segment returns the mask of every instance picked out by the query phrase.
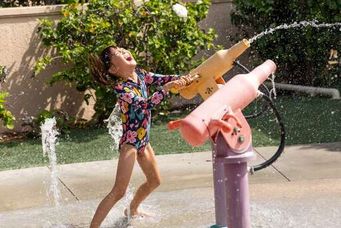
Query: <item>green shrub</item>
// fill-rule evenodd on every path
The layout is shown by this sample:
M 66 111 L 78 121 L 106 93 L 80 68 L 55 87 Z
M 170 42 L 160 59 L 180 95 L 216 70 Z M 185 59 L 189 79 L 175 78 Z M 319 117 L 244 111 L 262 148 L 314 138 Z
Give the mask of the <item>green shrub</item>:
M 211 29 L 205 31 L 198 27 L 198 22 L 204 19 L 208 12 L 210 1 L 204 0 L 199 3 L 183 3 L 171 0 L 156 0 L 146 1 L 140 6 L 134 5 L 134 1 L 128 0 L 91 0 L 88 5 L 78 4 L 68 4 L 62 11 L 62 17 L 56 25 L 51 20 L 41 19 L 39 32 L 45 45 L 56 49 L 58 56 L 45 56 L 37 62 L 35 70 L 37 74 L 55 59 L 59 58 L 70 66 L 53 75 L 51 82 L 62 81 L 71 82 L 80 91 L 95 89 L 96 101 L 95 109 L 96 113 L 95 120 L 100 122 L 109 115 L 115 102 L 114 95 L 112 89 L 104 87 L 95 83 L 90 76 L 88 66 L 88 53 L 99 53 L 103 48 L 114 44 L 130 50 L 137 61 L 144 69 L 160 73 L 183 73 L 195 65 L 193 58 L 200 50 L 214 48 L 213 41 L 216 33 Z M 188 13 L 187 19 L 176 15 L 172 8 L 175 3 L 179 3 L 187 7 Z M 85 95 L 86 101 L 93 96 L 89 93 Z
M 14 127 L 14 122 L 15 118 L 10 111 L 6 110 L 5 105 L 4 107 L 5 99 L 8 95 L 8 93 L 0 91 L 0 119 L 3 123 L 4 126 L 9 129 L 13 129 Z
M 8 74 L 9 73 L 7 68 L 4 66 L 0 65 L 0 84 L 3 82 L 5 82 L 6 77 Z M 1 90 L 1 86 L 0 88 Z
M 13 7 L 30 6 L 47 5 L 51 5 L 60 4 L 66 1 L 60 0 L 0 0 L 0 8 L 3 7 Z
M 15 118 L 12 114 L 11 112 L 6 109 L 4 104 L 6 101 L 6 96 L 7 98 L 9 94 L 6 92 L 1 91 L 1 85 L 4 81 L 5 82 L 6 77 L 8 74 L 9 73 L 7 68 L 4 66 L 0 65 L 0 119 L 5 127 L 9 129 L 13 129 L 14 127 L 14 122 Z
M 314 86 L 335 87 L 341 88 L 340 69 L 340 58 L 330 54 L 331 50 L 340 50 L 340 23 L 336 26 L 331 28 L 315 28 L 311 27 L 288 29 L 290 30 L 279 30 L 252 43 L 252 49 L 251 58 L 258 56 L 261 60 L 272 59 L 278 64 L 277 79 L 286 83 L 298 84 Z M 241 39 L 241 37 L 251 38 L 254 34 L 259 33 L 267 29 L 275 27 L 285 23 L 288 24 L 295 22 L 316 20 L 316 23 L 331 23 L 340 22 L 341 16 L 340 11 L 340 0 L 308 0 L 304 1 L 298 0 L 259 0 L 251 1 L 235 0 L 235 10 L 232 14 L 232 23 L 242 29 L 234 39 Z
M 73 3 L 77 1 L 75 0 L 0 0 L 0 8 L 13 7 L 25 7 L 36 6 L 53 5 L 62 4 Z M 88 0 L 84 0 L 80 2 L 88 2 Z

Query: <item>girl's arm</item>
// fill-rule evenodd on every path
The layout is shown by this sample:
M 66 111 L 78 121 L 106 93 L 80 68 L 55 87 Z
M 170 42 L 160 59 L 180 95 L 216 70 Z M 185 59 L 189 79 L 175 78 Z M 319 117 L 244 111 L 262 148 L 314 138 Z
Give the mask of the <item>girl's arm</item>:
M 145 74 L 144 79 L 147 85 L 147 86 L 152 85 L 162 86 L 171 81 L 173 81 L 179 79 L 179 76 L 177 75 L 163 75 L 150 72 L 149 72 Z
M 117 86 L 116 85 L 115 90 L 118 95 L 118 99 L 121 101 L 125 102 L 129 105 L 135 106 L 133 107 L 137 109 L 139 108 L 146 109 L 151 109 L 163 101 L 167 93 L 167 91 L 163 89 L 155 92 L 148 98 L 146 98 L 139 96 L 135 93 L 134 93 L 132 89 L 128 87 Z

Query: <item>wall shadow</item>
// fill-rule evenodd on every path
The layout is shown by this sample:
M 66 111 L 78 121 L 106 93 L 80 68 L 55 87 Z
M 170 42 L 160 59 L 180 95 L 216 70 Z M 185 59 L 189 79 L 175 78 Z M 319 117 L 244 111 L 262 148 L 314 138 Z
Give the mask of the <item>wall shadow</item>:
M 62 110 L 73 116 L 82 117 L 87 111 L 87 107 L 84 107 L 83 98 L 84 93 L 78 91 L 65 83 L 61 82 L 55 83 L 52 87 L 47 84 L 48 80 L 52 78 L 52 74 L 57 72 L 67 66 L 59 61 L 54 62 L 44 71 L 34 77 L 34 65 L 38 58 L 50 53 L 54 56 L 56 56 L 56 50 L 47 49 L 43 44 L 37 32 L 38 25 L 36 25 L 29 40 L 27 49 L 22 56 L 20 62 L 14 62 L 10 68 L 9 66 L 10 74 L 7 78 L 5 85 L 6 90 L 10 95 L 7 100 L 8 109 L 13 113 L 16 118 L 15 130 L 21 131 L 22 118 L 26 116 L 36 116 L 37 114 L 45 109 L 47 110 L 58 109 Z M 13 65 L 19 65 L 14 68 Z M 15 26 L 16 22 L 12 24 Z

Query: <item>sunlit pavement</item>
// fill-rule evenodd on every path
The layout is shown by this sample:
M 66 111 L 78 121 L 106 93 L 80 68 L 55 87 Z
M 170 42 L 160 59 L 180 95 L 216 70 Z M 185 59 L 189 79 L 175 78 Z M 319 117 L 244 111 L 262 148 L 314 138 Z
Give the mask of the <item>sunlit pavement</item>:
M 286 147 L 284 154 L 270 167 L 249 176 L 252 227 L 338 227 L 341 221 L 341 142 L 336 143 L 290 146 Z M 0 227 L 88 227 L 92 216 L 99 202 L 110 190 L 113 184 L 117 161 L 113 160 L 63 165 L 58 166 L 59 187 L 61 191 L 61 202 L 59 206 L 55 206 L 48 192 L 49 188 L 50 172 L 48 167 L 41 167 L 0 172 Z M 214 209 L 211 152 L 200 152 L 157 156 L 162 178 L 162 184 L 142 205 L 143 210 L 153 215 L 151 217 L 129 221 L 123 216 L 123 210 L 127 206 L 133 192 L 144 179 L 142 172 L 136 165 L 127 197 L 119 202 L 111 212 L 102 227 L 208 227 L 214 224 Z M 255 148 L 258 154 L 257 159 L 269 156 L 275 148 L 271 147 Z

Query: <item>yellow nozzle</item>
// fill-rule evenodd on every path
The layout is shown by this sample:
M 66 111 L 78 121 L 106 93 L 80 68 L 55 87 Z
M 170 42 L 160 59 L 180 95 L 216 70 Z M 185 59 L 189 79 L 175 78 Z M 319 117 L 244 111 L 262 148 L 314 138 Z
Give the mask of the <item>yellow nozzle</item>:
M 200 78 L 194 81 L 188 86 L 179 90 L 181 96 L 187 99 L 193 99 L 198 93 L 205 99 L 210 96 L 212 90 L 214 93 L 218 88 L 218 86 L 213 85 L 213 80 L 217 84 L 224 84 L 222 77 L 225 73 L 232 69 L 235 59 L 239 57 L 250 45 L 249 41 L 247 39 L 243 39 L 243 40 L 233 46 L 229 49 L 225 50 L 220 50 L 218 51 L 196 68 L 189 72 L 192 75 L 200 75 Z M 203 94 L 208 94 L 208 96 L 203 96 Z

